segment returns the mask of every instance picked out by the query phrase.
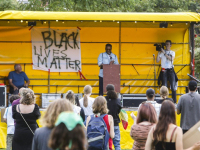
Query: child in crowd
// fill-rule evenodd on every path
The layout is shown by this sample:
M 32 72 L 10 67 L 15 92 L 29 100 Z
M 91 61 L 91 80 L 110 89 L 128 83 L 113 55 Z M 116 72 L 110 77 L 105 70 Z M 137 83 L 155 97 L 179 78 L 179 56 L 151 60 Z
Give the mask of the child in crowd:
M 14 119 L 12 117 L 12 105 L 7 108 L 6 109 L 3 117 L 5 122 L 7 123 L 7 141 L 6 139 L 7 143 L 7 150 L 11 150 L 12 148 L 12 142 L 14 134 L 15 127 L 14 126 Z M 9 100 L 10 102 L 10 104 L 12 104 L 14 100 L 21 98 L 17 95 L 12 95 Z

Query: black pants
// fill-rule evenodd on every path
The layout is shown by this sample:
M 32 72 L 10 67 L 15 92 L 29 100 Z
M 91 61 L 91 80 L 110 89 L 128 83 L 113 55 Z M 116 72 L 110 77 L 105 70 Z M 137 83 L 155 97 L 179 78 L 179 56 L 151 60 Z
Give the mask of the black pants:
M 11 86 L 10 85 L 10 89 L 9 93 L 12 94 L 17 95 L 19 93 L 19 89 L 23 87 L 18 87 L 17 86 L 18 90 L 13 90 L 15 89 Z
M 99 96 L 103 96 L 103 77 L 100 77 L 99 75 Z
M 172 98 L 176 104 L 176 88 L 175 90 L 176 84 L 175 77 L 175 73 L 173 69 L 166 69 L 163 73 L 162 81 L 162 85 L 166 86 L 167 88 L 167 81 L 171 82 L 170 83 L 172 94 Z

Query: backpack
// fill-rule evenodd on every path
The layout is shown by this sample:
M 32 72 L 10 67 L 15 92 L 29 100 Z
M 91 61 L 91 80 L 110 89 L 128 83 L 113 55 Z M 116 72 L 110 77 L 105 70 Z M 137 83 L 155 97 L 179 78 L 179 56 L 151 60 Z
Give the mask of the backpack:
M 105 114 L 98 117 L 94 117 L 94 115 L 91 115 L 91 120 L 89 122 L 87 129 L 88 148 L 88 150 L 107 150 L 109 149 L 109 145 L 108 143 L 110 135 L 109 134 L 105 121 L 104 122 L 103 117 L 107 115 L 108 114 Z

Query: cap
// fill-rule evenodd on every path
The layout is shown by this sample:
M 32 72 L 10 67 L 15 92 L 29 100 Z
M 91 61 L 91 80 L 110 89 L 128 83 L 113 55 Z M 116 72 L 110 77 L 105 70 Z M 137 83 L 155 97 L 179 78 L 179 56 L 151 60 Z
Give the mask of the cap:
M 115 90 L 115 88 L 113 84 L 108 84 L 106 87 L 107 92 L 108 91 L 113 90 Z
M 152 97 L 155 95 L 155 91 L 151 88 L 149 88 L 148 90 L 147 88 L 146 95 L 146 96 L 151 98 Z
M 189 83 L 189 85 L 188 85 L 190 90 L 193 91 L 197 88 L 197 82 L 193 80 L 192 79 Z

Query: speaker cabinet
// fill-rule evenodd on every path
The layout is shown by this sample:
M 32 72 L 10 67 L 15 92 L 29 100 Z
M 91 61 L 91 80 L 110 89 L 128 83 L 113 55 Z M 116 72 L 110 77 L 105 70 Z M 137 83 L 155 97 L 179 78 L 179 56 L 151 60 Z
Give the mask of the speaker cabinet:
M 6 107 L 6 86 L 2 85 L 4 86 L 0 86 L 0 107 Z
M 146 95 L 147 94 L 123 94 L 122 97 L 122 106 L 125 107 L 137 107 L 143 102 L 147 100 Z M 154 99 L 154 101 L 156 101 L 162 98 L 159 97 L 161 96 L 157 94 L 156 95 Z

